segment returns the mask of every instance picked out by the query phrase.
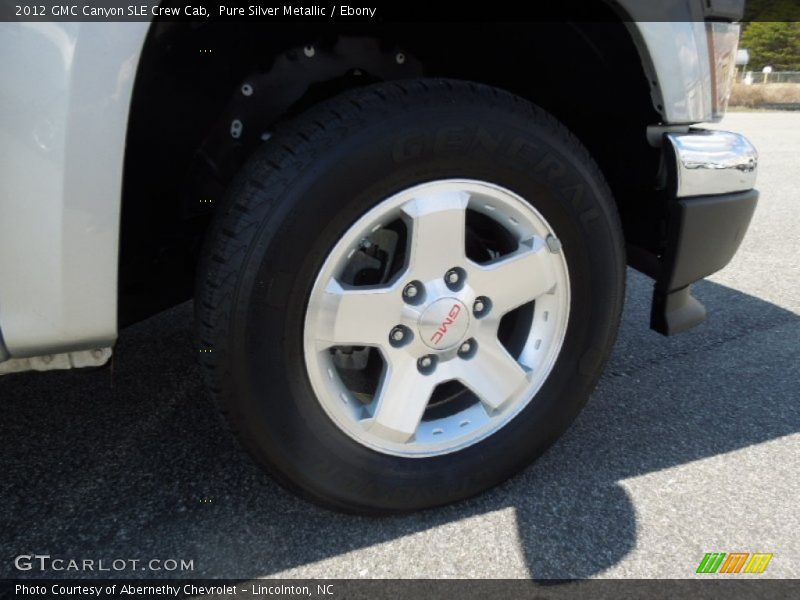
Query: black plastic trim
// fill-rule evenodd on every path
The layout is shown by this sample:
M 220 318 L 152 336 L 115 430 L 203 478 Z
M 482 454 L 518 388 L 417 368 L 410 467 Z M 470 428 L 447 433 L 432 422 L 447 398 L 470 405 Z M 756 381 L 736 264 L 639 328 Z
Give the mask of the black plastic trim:
M 742 19 L 744 15 L 745 5 L 745 0 L 705 0 L 704 5 L 704 14 L 706 20 L 729 21 L 738 21 Z
M 705 317 L 705 308 L 691 295 L 690 284 L 703 278 L 725 267 L 737 251 L 749 224 L 756 206 L 758 197 L 757 189 L 726 194 L 680 198 L 675 201 L 670 219 L 666 250 L 661 259 L 661 267 L 656 278 L 651 314 L 651 328 L 665 335 L 670 335 L 684 331 L 701 323 Z
M 691 295 L 691 285 L 672 292 L 666 293 L 654 292 L 651 308 L 651 329 L 668 336 L 683 332 L 704 322 L 706 315 L 706 310 L 701 302 Z
M 3 362 L 7 360 L 11 357 L 4 343 L 2 334 L 2 330 L 0 328 L 0 362 Z

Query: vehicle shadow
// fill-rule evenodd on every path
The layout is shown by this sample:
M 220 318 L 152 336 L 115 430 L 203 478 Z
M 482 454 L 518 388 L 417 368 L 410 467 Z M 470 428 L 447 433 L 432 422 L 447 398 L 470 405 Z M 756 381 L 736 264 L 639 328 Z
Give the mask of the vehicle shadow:
M 631 272 L 624 321 L 614 355 L 587 408 L 567 434 L 534 465 L 509 482 L 477 498 L 437 510 L 378 520 L 337 514 L 311 506 L 289 494 L 260 472 L 224 430 L 203 390 L 191 343 L 191 308 L 186 304 L 127 330 L 117 349 L 113 370 L 15 375 L 0 379 L 0 400 L 2 404 L 0 470 L 0 577 L 42 576 L 34 571 L 20 573 L 13 568 L 13 557 L 27 552 L 81 558 L 192 558 L 195 577 L 262 577 L 494 511 L 515 509 L 519 540 L 530 576 L 537 578 L 577 578 L 595 575 L 615 565 L 634 547 L 637 537 L 637 512 L 620 481 L 800 432 L 794 385 L 800 317 L 775 305 L 708 281 L 696 285 L 696 295 L 710 307 L 710 321 L 696 330 L 668 340 L 647 329 L 651 283 Z M 780 376 L 764 363 L 795 365 L 795 372 Z M 79 572 L 49 573 L 44 576 L 85 577 Z M 354 566 L 350 576 L 368 575 Z M 154 573 L 123 573 L 130 578 Z M 453 575 L 468 576 L 453 566 Z

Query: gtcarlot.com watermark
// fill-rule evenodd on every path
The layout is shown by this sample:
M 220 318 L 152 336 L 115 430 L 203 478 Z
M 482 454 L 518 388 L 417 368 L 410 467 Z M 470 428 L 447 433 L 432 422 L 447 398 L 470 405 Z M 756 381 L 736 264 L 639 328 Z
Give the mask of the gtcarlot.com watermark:
M 14 566 L 18 571 L 35 572 L 128 572 L 142 571 L 163 572 L 186 572 L 195 570 L 193 560 L 166 558 L 137 559 L 133 558 L 73 558 L 53 557 L 47 554 L 20 554 L 13 559 Z

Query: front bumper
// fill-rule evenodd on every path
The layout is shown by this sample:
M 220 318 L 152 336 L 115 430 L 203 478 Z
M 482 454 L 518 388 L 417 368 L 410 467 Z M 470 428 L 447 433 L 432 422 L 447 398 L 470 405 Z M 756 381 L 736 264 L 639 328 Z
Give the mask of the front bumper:
M 744 136 L 736 133 L 721 131 L 699 130 L 695 129 L 685 133 L 669 133 L 665 135 L 673 153 L 673 157 L 675 196 L 679 198 L 729 193 L 750 190 L 754 187 L 756 178 L 758 155 L 756 150 Z
M 670 198 L 665 251 L 660 258 L 651 313 L 651 328 L 665 335 L 678 333 L 701 323 L 705 318 L 705 308 L 691 295 L 690 284 L 725 267 L 738 249 L 752 217 L 759 194 L 754 188 L 757 171 L 758 153 L 747 139 L 736 133 L 718 131 L 692 130 L 687 133 L 665 133 L 669 181 Z

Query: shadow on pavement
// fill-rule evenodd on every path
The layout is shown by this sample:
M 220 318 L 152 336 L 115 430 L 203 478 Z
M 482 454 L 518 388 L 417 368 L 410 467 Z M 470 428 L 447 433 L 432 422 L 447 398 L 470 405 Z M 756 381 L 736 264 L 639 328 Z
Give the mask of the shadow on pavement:
M 150 557 L 194 559 L 194 576 L 247 578 L 268 575 L 491 511 L 515 507 L 521 545 L 533 578 L 589 577 L 620 562 L 637 541 L 636 512 L 620 480 L 739 449 L 800 431 L 795 388 L 799 316 L 746 294 L 707 281 L 696 285 L 696 295 L 709 307 L 710 321 L 695 331 L 667 340 L 647 329 L 650 283 L 631 272 L 626 312 L 616 351 L 594 396 L 576 424 L 540 461 L 513 480 L 471 501 L 414 515 L 378 520 L 341 515 L 319 509 L 291 496 L 262 474 L 224 431 L 203 391 L 191 340 L 191 309 L 187 304 L 127 330 L 118 346 L 113 375 L 109 371 L 26 374 L 0 378 L 0 401 L 2 405 L 0 471 L 0 576 L 16 576 L 11 560 L 18 554 L 35 552 L 68 557 Z

